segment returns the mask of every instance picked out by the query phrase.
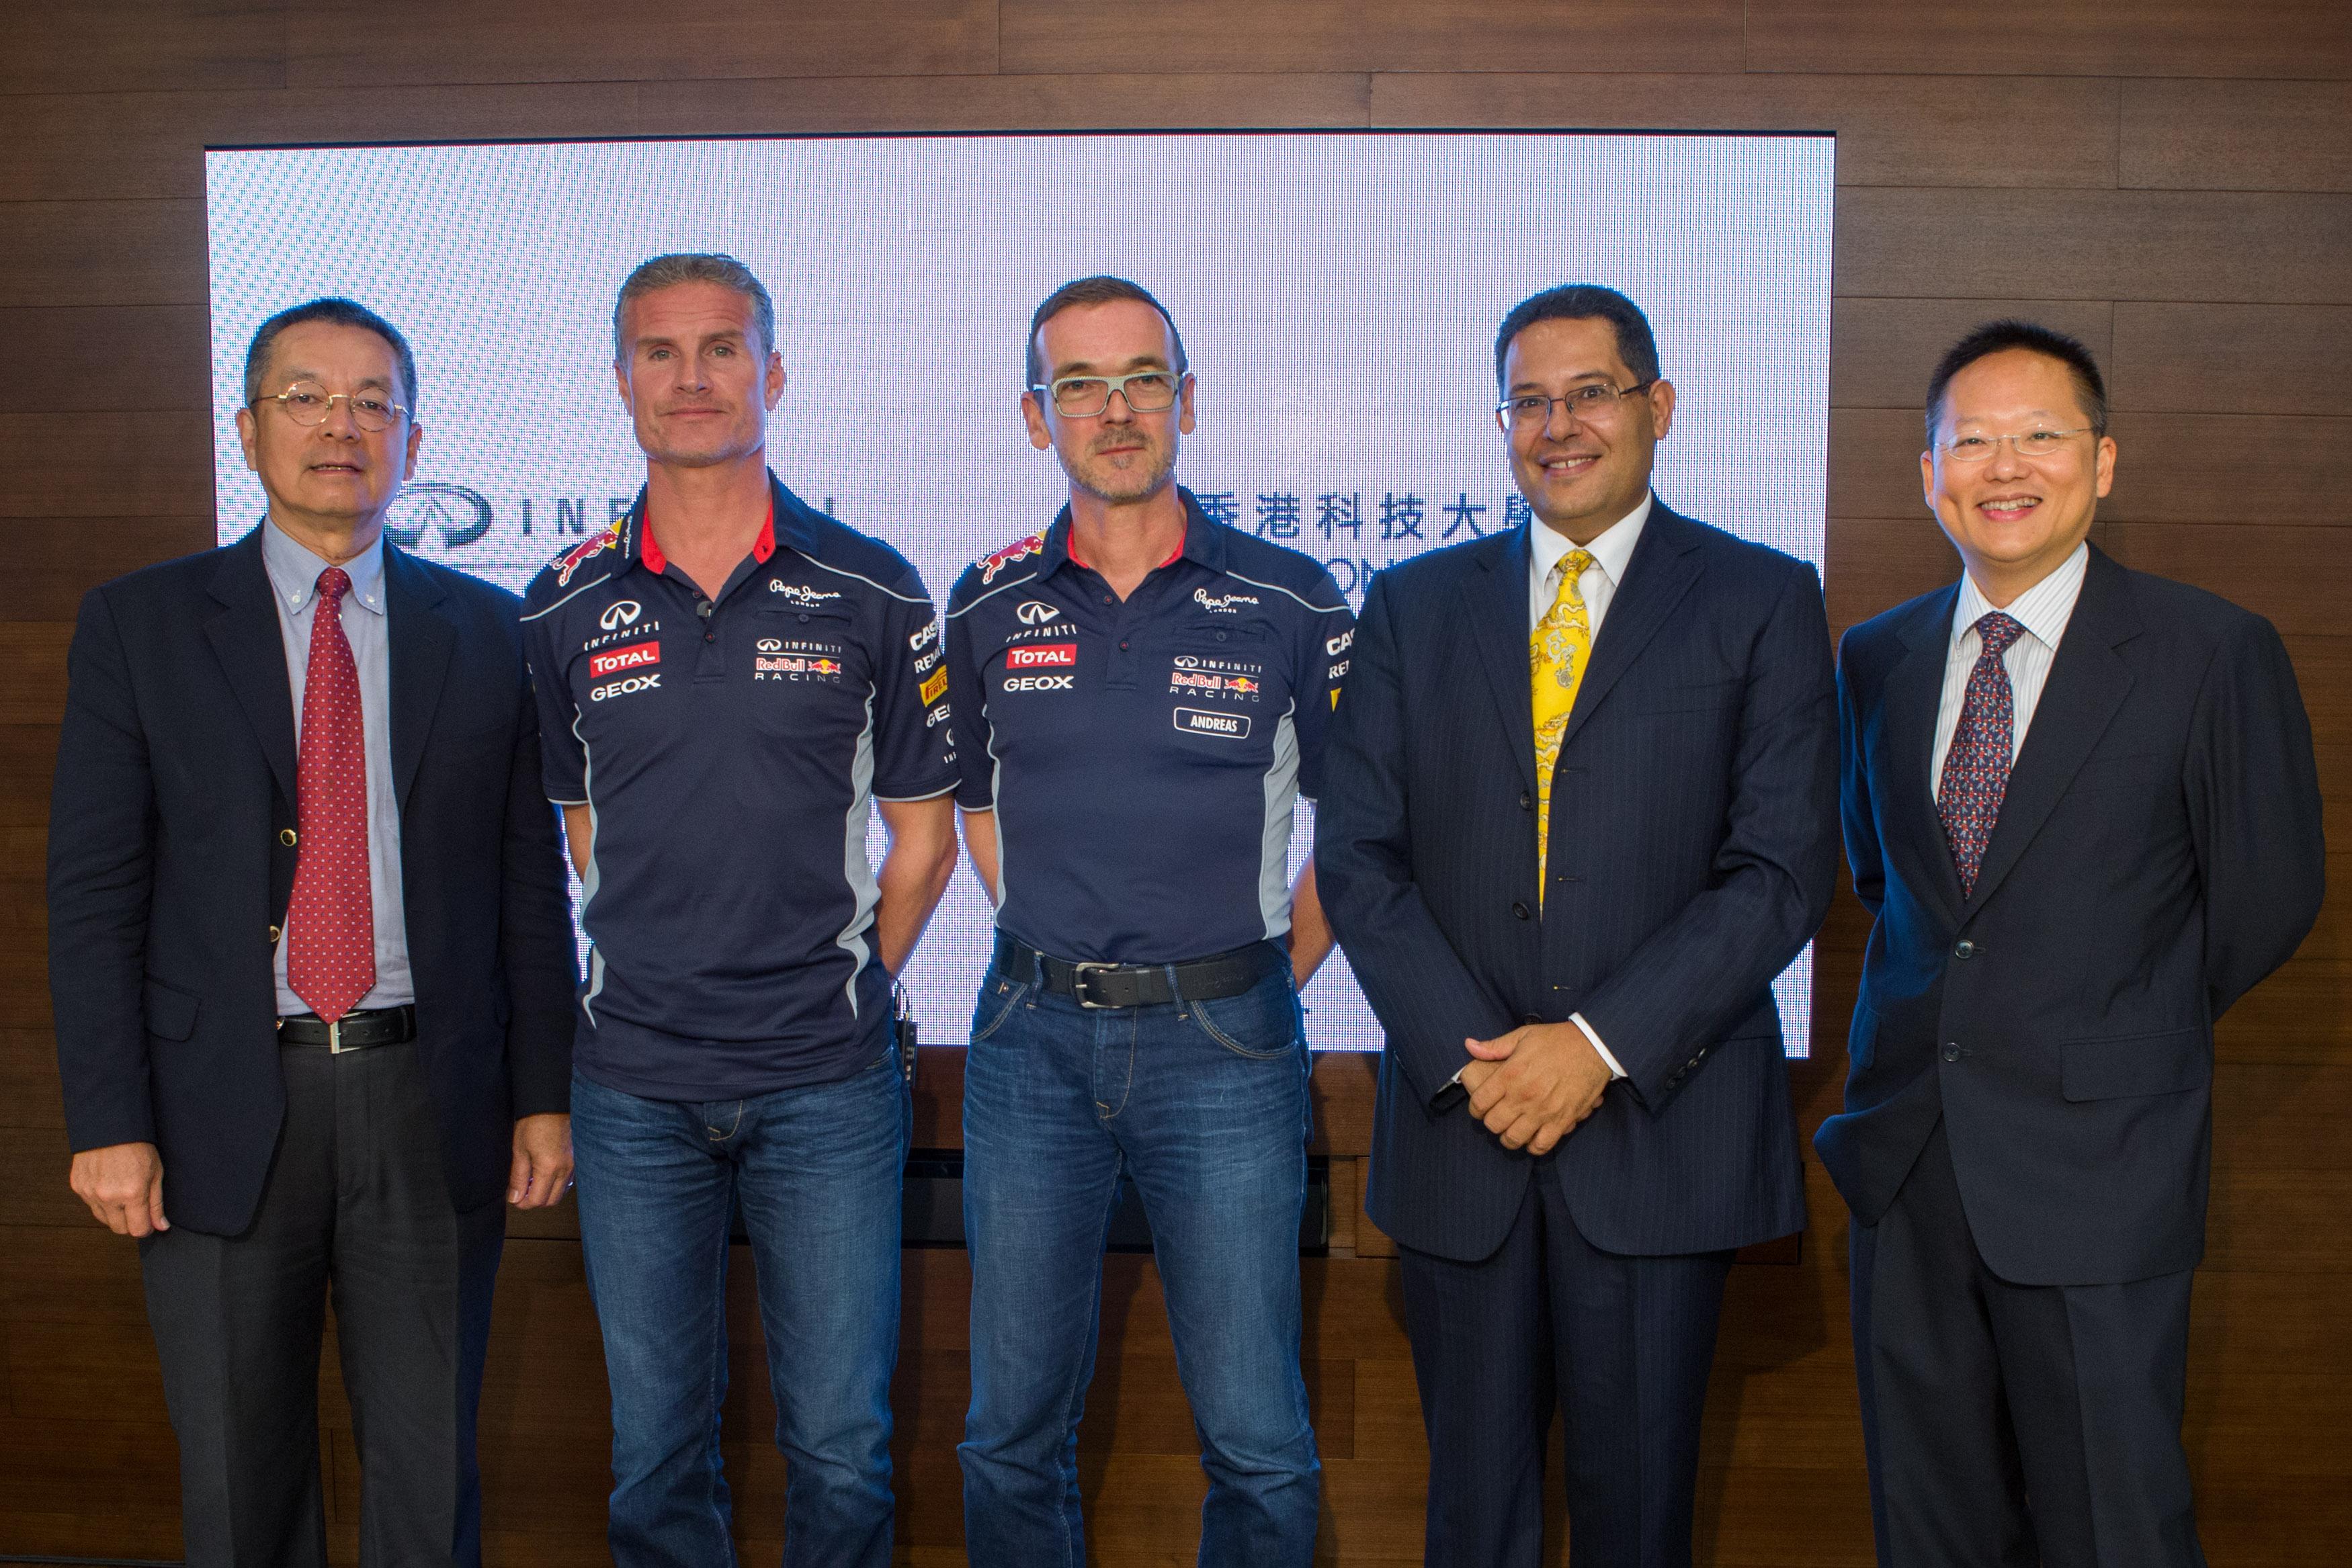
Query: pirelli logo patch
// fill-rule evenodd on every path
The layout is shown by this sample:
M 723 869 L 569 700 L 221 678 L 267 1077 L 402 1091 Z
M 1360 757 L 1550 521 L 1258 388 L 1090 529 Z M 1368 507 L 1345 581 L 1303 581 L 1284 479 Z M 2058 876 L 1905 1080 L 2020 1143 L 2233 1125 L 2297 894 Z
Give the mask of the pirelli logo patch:
M 940 668 L 921 683 L 919 690 L 922 704 L 928 706 L 935 701 L 947 691 L 948 676 L 945 668 Z

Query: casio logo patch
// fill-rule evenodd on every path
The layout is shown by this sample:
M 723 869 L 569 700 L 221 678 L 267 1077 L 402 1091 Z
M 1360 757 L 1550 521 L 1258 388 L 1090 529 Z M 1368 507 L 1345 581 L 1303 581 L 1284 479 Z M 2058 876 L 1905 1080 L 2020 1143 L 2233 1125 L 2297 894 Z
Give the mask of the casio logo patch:
M 1005 679 L 1002 689 L 1007 693 L 1021 692 L 1068 692 L 1074 689 L 1074 675 L 1059 675 L 1013 676 Z
M 1224 713 L 1179 706 L 1174 711 L 1174 727 L 1179 732 L 1235 739 L 1245 738 L 1249 733 L 1251 720 L 1248 715 Z
M 908 641 L 910 651 L 919 652 L 923 647 L 936 640 L 938 633 L 938 623 L 935 620 L 929 622 L 909 636 Z
M 1074 668 L 1077 663 L 1077 651 L 1075 643 L 1044 643 L 1007 648 L 1004 664 L 1008 669 L 1055 667 Z
M 622 646 L 593 654 L 590 661 L 589 671 L 592 680 L 600 680 L 623 671 L 657 664 L 660 661 L 660 644 L 656 642 L 648 641 Z
M 1336 656 L 1351 646 L 1355 632 L 1351 631 L 1336 637 L 1327 639 L 1326 645 L 1327 656 Z
M 623 695 L 658 688 L 661 678 L 659 672 L 648 674 L 632 676 L 593 688 L 589 695 L 592 701 L 600 702 Z

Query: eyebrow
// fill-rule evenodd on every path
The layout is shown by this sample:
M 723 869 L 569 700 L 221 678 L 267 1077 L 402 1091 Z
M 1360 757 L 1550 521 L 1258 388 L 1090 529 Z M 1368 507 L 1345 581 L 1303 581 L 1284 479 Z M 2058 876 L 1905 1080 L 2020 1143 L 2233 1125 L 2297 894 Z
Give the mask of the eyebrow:
M 323 384 L 325 378 L 321 372 L 302 368 L 290 368 L 284 372 L 287 378 L 287 384 L 306 380 Z M 360 390 L 392 390 L 394 383 L 383 377 L 371 375 L 359 381 L 356 384 Z
M 1053 380 L 1060 380 L 1074 376 L 1099 375 L 1105 373 L 1090 361 L 1070 361 L 1055 367 Z M 1124 368 L 1125 371 L 1150 369 L 1167 370 L 1171 368 L 1164 357 L 1153 352 L 1129 359 Z
M 1570 373 L 1568 379 L 1572 382 L 1604 381 L 1613 385 L 1616 382 L 1613 373 L 1601 368 Z M 1508 395 L 1541 392 L 1541 385 L 1532 381 L 1523 380 L 1510 384 Z

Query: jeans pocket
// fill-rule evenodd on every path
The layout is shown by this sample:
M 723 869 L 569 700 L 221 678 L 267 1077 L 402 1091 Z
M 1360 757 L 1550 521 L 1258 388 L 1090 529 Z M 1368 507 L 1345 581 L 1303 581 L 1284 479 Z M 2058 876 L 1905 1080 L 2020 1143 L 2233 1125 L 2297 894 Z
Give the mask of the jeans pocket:
M 1208 1000 L 1187 1000 L 1186 1010 L 1203 1033 L 1224 1049 L 1252 1060 L 1270 1061 L 1285 1057 L 1298 1046 L 1303 1036 L 1303 1019 L 1289 975 L 1278 972 L 1235 997 Z
M 1032 985 L 992 975 L 983 984 L 974 1012 L 970 1044 L 979 1044 L 998 1030 L 1028 996 Z

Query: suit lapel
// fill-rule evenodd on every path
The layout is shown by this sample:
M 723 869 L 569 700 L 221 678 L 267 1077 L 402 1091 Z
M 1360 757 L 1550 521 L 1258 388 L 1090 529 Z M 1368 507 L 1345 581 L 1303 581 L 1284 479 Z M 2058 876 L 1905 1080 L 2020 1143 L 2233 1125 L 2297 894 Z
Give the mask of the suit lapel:
M 456 641 L 456 627 L 438 608 L 445 594 L 431 574 L 387 541 L 384 548 L 391 724 L 390 737 L 396 798 L 404 810 L 429 737 Z
M 1957 583 L 1934 595 L 1917 611 L 1901 632 L 1908 652 L 1890 671 L 1883 687 L 1881 707 L 1888 778 L 1888 800 L 1897 804 L 1891 816 L 1903 831 L 1889 848 L 1906 861 L 1906 883 L 1928 892 L 1952 923 L 1958 924 L 1962 902 L 1958 874 L 1937 808 L 1931 774 L 1936 731 L 1949 648 L 1951 617 L 1959 589 Z
M 1701 567 L 1696 552 L 1701 538 L 1696 527 L 1659 503 L 1654 506 L 1608 607 L 1562 738 L 1563 753 L 1603 698 L 1667 619 L 1698 577 Z
M 1529 547 L 1524 527 L 1477 550 L 1479 570 L 1465 576 L 1462 588 L 1466 626 L 1477 650 L 1528 791 L 1537 787 L 1528 643 Z
M 2141 631 L 2119 567 L 2094 547 L 2091 550 L 2083 585 L 2011 776 L 1969 904 L 1969 915 L 1980 911 L 2037 834 L 2124 702 L 2133 682 L 2132 673 L 2114 649 Z
M 292 697 L 283 635 L 257 530 L 226 549 L 207 591 L 223 608 L 203 625 L 230 687 L 254 731 L 283 797 L 289 802 L 296 800 L 296 741 L 292 714 Z

